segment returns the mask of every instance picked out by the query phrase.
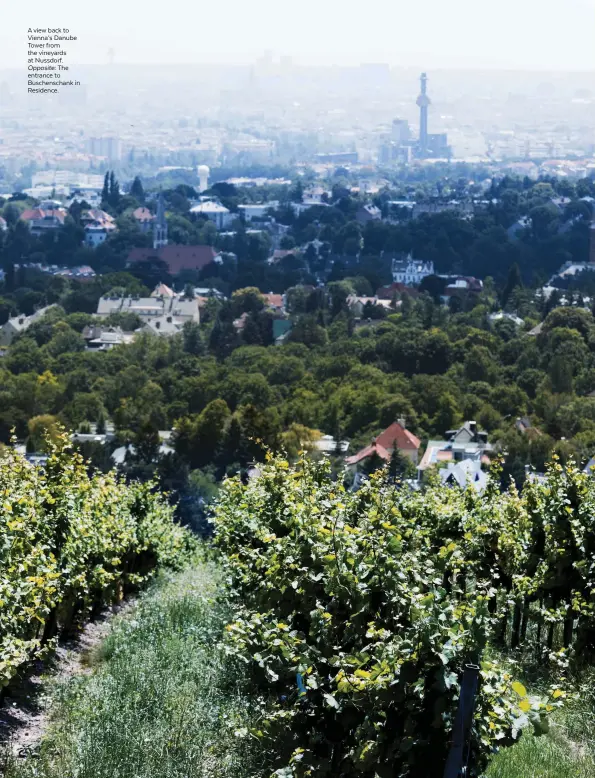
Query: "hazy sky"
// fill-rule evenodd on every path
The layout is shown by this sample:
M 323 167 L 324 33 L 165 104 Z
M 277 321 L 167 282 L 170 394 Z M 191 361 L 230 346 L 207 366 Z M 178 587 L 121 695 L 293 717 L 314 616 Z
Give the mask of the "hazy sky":
M 115 49 L 115 62 L 249 62 L 269 48 L 277 55 L 291 55 L 297 63 L 346 64 L 374 62 L 427 67 L 485 67 L 551 70 L 595 70 L 595 0 L 407 0 L 297 0 L 293 3 L 274 0 L 106 0 L 95 2 L 64 0 L 52 3 L 40 0 L 0 0 L 0 67 L 23 67 L 26 62 L 27 27 L 67 27 L 81 39 L 79 45 L 69 45 L 72 62 L 106 63 L 109 49 Z

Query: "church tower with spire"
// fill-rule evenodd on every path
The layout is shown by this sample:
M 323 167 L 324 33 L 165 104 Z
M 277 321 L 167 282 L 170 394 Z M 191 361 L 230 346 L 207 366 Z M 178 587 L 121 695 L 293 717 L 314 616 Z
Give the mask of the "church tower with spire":
M 157 210 L 153 225 L 153 248 L 158 249 L 168 244 L 167 229 L 167 223 L 165 213 L 165 206 L 162 194 L 160 192 L 157 204 Z

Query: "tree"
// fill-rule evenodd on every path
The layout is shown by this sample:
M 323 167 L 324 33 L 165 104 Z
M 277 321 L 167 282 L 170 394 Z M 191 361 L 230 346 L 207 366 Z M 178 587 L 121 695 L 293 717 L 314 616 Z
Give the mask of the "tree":
M 154 289 L 156 285 L 162 282 L 168 284 L 172 282 L 167 263 L 155 255 L 156 256 L 150 256 L 145 260 L 134 263 L 130 269 L 131 274 L 135 277 L 147 288 Z
M 159 455 L 160 441 L 158 428 L 150 418 L 145 418 L 141 423 L 138 430 L 134 436 L 135 454 L 135 458 L 138 462 L 146 464 L 154 463 Z
M 110 172 L 109 179 L 109 184 L 108 203 L 115 209 L 117 208 L 120 202 L 120 193 L 119 184 L 115 176 L 114 170 Z
M 227 358 L 240 343 L 240 339 L 232 321 L 222 319 L 220 314 L 216 320 L 209 337 L 209 351 L 220 360 Z
M 182 418 L 176 426 L 174 441 L 176 451 L 188 461 L 192 467 L 202 467 L 212 462 L 223 441 L 225 429 L 229 422 L 231 415 L 229 408 L 224 400 L 218 399 L 210 402 L 200 414 Z
M 109 204 L 110 192 L 110 175 L 108 170 L 104 177 L 104 181 L 101 196 L 101 202 L 103 207 L 105 207 Z
M 97 418 L 96 423 L 96 434 L 101 435 L 105 434 L 106 430 L 107 422 L 105 414 L 102 410 Z
M 510 268 L 507 281 L 502 293 L 502 306 L 505 307 L 514 289 L 523 285 L 521 276 L 520 269 L 517 263 L 514 263 Z
M 427 292 L 432 298 L 437 305 L 440 301 L 440 298 L 444 291 L 446 284 L 446 280 L 435 275 L 430 275 L 423 278 L 419 287 L 420 292 Z
M 30 451 L 43 453 L 49 451 L 51 445 L 59 440 L 62 429 L 58 419 L 54 416 L 48 414 L 32 417 L 28 423 L 28 430 L 29 434 L 28 441 L 28 447 Z
M 397 448 L 395 448 L 392 453 L 388 466 L 387 476 L 390 483 L 395 483 L 396 481 L 414 477 L 416 472 L 415 466 L 409 457 L 404 454 Z
M 257 313 L 263 309 L 265 304 L 265 299 L 260 291 L 257 287 L 247 287 L 234 291 L 232 297 L 232 306 L 233 316 L 238 317 L 244 313 Z
M 144 203 L 145 197 L 144 189 L 140 178 L 136 175 L 131 186 L 130 193 L 139 203 Z
M 320 439 L 321 435 L 320 431 L 312 429 L 300 424 L 292 423 L 288 428 L 281 436 L 281 444 L 287 453 L 290 459 L 294 459 L 298 456 L 300 452 L 310 452 L 314 450 L 316 441 Z
M 183 340 L 183 346 L 185 352 L 194 356 L 202 356 L 205 352 L 205 347 L 199 324 L 195 322 L 188 321 L 184 324 L 182 332 Z
M 325 329 L 318 324 L 316 316 L 310 315 L 300 317 L 293 327 L 288 337 L 291 342 L 302 343 L 311 347 L 323 345 L 327 343 L 327 334 Z

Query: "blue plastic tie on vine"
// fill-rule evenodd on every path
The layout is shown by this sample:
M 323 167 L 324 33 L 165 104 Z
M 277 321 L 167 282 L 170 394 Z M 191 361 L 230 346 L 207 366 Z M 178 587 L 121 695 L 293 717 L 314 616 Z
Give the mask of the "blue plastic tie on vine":
M 299 695 L 302 696 L 306 694 L 306 688 L 304 684 L 302 675 L 301 673 L 297 673 L 297 684 L 299 692 Z

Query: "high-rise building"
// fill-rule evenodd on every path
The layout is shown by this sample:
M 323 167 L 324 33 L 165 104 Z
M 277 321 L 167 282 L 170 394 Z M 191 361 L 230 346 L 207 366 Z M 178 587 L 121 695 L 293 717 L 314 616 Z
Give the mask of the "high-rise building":
M 402 145 L 410 140 L 410 130 L 408 121 L 404 119 L 397 119 L 393 119 L 392 126 L 391 140 L 398 145 Z
M 94 156 L 106 157 L 109 161 L 119 161 L 122 156 L 122 149 L 120 139 L 113 137 L 105 137 L 95 138 L 96 137 L 88 139 L 88 149 L 90 154 Z

